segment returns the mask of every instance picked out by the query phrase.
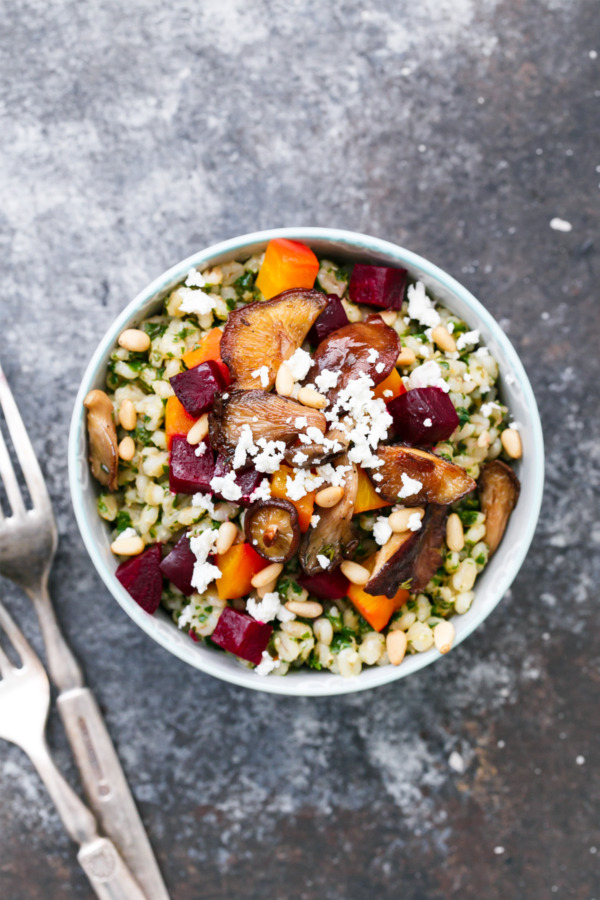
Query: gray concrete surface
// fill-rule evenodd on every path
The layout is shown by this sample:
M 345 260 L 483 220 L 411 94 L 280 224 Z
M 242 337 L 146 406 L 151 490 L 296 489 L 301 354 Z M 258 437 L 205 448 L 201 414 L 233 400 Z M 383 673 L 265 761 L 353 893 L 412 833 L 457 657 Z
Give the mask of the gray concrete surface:
M 307 0 L 175 0 L 167 5 L 154 0 L 0 0 L 0 355 L 40 455 L 58 514 L 62 542 L 51 584 L 61 621 L 100 699 L 174 899 L 393 900 L 600 898 L 598 695 L 600 683 L 598 472 L 599 219 L 600 19 L 596 0 L 381 0 L 369 4 Z M 213 241 L 260 228 L 289 224 L 317 224 L 375 233 L 426 255 L 463 281 L 499 319 L 522 356 L 540 403 L 547 439 L 547 492 L 538 534 L 512 591 L 476 635 L 444 660 L 402 684 L 342 699 L 295 700 L 250 694 L 194 672 L 148 640 L 123 614 L 96 577 L 77 532 L 67 491 L 67 426 L 78 381 L 99 337 L 127 300 L 167 266 Z M 0 894 L 4 900 L 88 898 L 91 894 L 47 796 L 20 750 L 0 745 Z M 10 584 L 0 580 L 1 594 L 37 642 L 29 606 Z M 68 778 L 76 778 L 55 713 L 49 739 Z M 554 216 L 571 222 L 570 233 L 549 228 Z

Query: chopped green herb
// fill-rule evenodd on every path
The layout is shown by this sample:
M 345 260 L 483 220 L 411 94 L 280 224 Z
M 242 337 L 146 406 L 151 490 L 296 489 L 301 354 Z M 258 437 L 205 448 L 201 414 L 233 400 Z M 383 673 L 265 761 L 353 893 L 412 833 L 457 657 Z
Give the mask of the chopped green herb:
M 162 336 L 166 331 L 168 326 L 167 323 L 145 322 L 143 327 L 145 331 L 149 336 L 151 340 L 155 339 Z
M 128 528 L 132 527 L 132 522 L 130 514 L 124 510 L 120 510 L 117 515 L 115 525 L 118 533 L 120 533 Z
M 142 444 L 144 446 L 148 446 L 152 441 L 152 432 L 142 425 L 138 425 L 135 429 L 133 433 L 135 440 Z M 144 418 L 147 419 L 146 415 Z
M 468 411 L 463 407 L 458 407 L 456 410 L 459 420 L 459 424 L 461 428 L 463 426 L 470 421 L 470 415 Z
M 332 652 L 336 653 L 347 647 L 353 646 L 356 636 L 353 630 L 344 626 L 339 631 L 335 633 L 331 645 L 330 644 Z

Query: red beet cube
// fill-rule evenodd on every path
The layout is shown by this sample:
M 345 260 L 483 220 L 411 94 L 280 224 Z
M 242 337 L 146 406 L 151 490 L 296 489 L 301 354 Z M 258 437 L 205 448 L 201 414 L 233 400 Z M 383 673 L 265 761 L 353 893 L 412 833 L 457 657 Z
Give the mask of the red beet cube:
M 403 304 L 407 278 L 407 273 L 406 269 L 360 264 L 356 264 L 353 269 L 349 284 L 349 297 L 352 302 L 379 307 L 399 310 Z
M 196 561 L 195 557 L 190 548 L 190 540 L 186 533 L 184 534 L 169 553 L 162 561 L 160 566 L 163 576 L 173 583 L 179 590 L 187 596 L 193 593 L 194 589 L 191 583 L 194 567 Z
M 328 294 L 328 305 L 325 309 L 318 317 L 309 332 L 308 337 L 309 342 L 313 344 L 318 344 L 331 333 L 344 326 L 350 324 L 341 300 L 336 294 Z
M 442 389 L 432 386 L 410 390 L 387 403 L 387 409 L 392 417 L 395 436 L 408 444 L 434 444 L 448 439 L 459 424 L 459 418 L 450 398 Z
M 262 654 L 269 642 L 273 629 L 271 625 L 257 621 L 245 613 L 226 607 L 221 614 L 211 638 L 213 642 L 227 651 L 241 658 L 257 665 L 261 662 Z
M 214 475 L 215 469 L 214 452 L 207 441 L 202 442 L 198 447 L 190 445 L 185 435 L 174 435 L 172 439 L 170 457 L 169 485 L 171 492 L 188 494 L 200 492 L 211 493 L 210 482 Z M 206 448 L 203 454 L 199 456 L 195 453 L 202 445 Z
M 178 374 L 170 378 L 170 383 L 176 395 L 188 413 L 196 418 L 212 406 L 215 395 L 222 392 L 226 386 L 226 381 L 219 365 L 216 361 L 210 360 L 199 364 L 193 368 Z
M 149 547 L 141 554 L 130 559 L 119 565 L 116 571 L 116 577 L 131 596 L 147 613 L 153 614 L 160 604 L 163 586 L 163 577 L 160 566 L 161 560 L 161 544 L 154 544 Z
M 331 571 L 325 571 L 312 576 L 301 574 L 297 579 L 298 584 L 320 599 L 331 600 L 337 600 L 346 596 L 349 588 L 349 582 L 338 567 Z
M 242 497 L 234 502 L 242 505 L 249 505 L 251 495 L 261 482 L 267 476 L 257 471 L 254 467 L 250 467 L 236 473 L 235 482 L 240 488 L 242 492 Z M 224 476 L 231 471 L 232 466 L 222 454 L 217 455 L 214 476 Z M 223 499 L 220 494 L 215 493 L 215 497 Z

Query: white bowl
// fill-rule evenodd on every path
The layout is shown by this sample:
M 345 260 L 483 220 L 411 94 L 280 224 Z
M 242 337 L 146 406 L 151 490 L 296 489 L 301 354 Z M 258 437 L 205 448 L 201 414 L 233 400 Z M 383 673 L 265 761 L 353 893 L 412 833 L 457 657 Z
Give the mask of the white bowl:
M 96 510 L 97 487 L 88 468 L 83 399 L 92 388 L 104 388 L 109 357 L 121 332 L 157 312 L 165 295 L 195 266 L 211 266 L 259 252 L 276 236 L 304 241 L 321 257 L 402 266 L 414 277 L 423 281 L 434 297 L 467 322 L 471 328 L 479 328 L 484 342 L 500 365 L 501 394 L 514 419 L 520 423 L 524 454 L 515 467 L 521 482 L 521 494 L 500 547 L 476 582 L 476 597 L 468 613 L 452 618 L 456 629 L 455 646 L 464 640 L 493 610 L 512 583 L 528 551 L 538 519 L 543 490 L 544 468 L 543 436 L 537 405 L 527 376 L 511 343 L 493 317 L 465 288 L 445 272 L 418 255 L 386 241 L 353 232 L 308 227 L 270 230 L 241 236 L 197 252 L 158 277 L 127 306 L 104 335 L 84 375 L 75 404 L 69 440 L 69 473 L 72 498 L 78 525 L 94 566 L 118 603 L 143 630 L 166 649 L 194 667 L 229 682 L 270 693 L 304 696 L 345 694 L 382 685 L 413 673 L 441 658 L 436 649 L 406 657 L 399 667 L 389 666 L 366 668 L 356 678 L 343 678 L 328 672 L 305 671 L 291 672 L 284 677 L 260 677 L 230 656 L 193 641 L 175 625 L 161 608 L 153 617 L 144 612 L 115 578 L 116 562 L 110 550 L 109 529 Z

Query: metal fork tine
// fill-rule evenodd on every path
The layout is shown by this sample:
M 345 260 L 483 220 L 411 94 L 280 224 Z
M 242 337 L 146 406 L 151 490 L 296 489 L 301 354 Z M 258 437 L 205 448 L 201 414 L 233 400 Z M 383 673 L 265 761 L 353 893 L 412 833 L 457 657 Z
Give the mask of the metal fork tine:
M 16 651 L 18 652 L 23 665 L 36 659 L 35 653 L 18 627 L 2 603 L 0 601 L 0 627 L 4 630 Z M 13 669 L 15 667 L 10 664 Z
M 21 466 L 29 491 L 34 506 L 41 505 L 49 505 L 50 501 L 44 479 L 36 456 L 4 374 L 0 364 L 0 402 L 19 462 Z
M 24 514 L 25 510 L 23 499 L 2 433 L 0 431 L 0 478 L 3 482 L 10 505 L 15 515 Z

